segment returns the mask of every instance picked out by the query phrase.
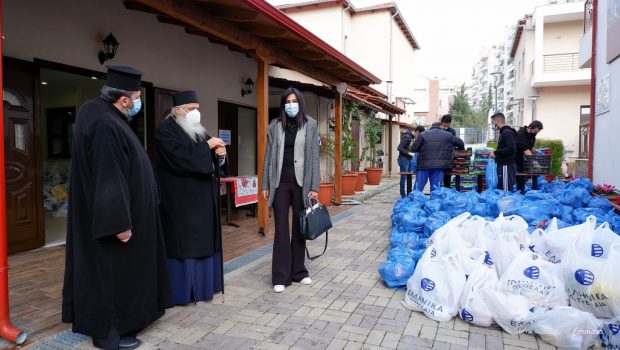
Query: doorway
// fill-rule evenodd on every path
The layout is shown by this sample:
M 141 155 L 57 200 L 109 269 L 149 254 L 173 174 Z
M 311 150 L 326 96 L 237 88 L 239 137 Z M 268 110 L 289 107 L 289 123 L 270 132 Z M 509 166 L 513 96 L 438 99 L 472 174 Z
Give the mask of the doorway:
M 223 101 L 218 101 L 218 136 L 224 140 L 227 144 L 228 164 L 228 175 L 232 176 L 247 175 L 257 175 L 256 140 L 256 133 L 257 113 L 256 109 L 235 104 Z

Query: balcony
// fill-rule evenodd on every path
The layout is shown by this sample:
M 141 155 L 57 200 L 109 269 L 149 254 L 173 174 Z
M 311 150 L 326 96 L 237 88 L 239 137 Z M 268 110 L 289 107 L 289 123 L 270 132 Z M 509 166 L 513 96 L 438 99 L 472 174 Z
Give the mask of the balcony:
M 562 53 L 564 54 L 559 54 L 543 55 L 543 73 L 551 73 L 568 72 L 577 71 L 579 68 L 579 53 Z

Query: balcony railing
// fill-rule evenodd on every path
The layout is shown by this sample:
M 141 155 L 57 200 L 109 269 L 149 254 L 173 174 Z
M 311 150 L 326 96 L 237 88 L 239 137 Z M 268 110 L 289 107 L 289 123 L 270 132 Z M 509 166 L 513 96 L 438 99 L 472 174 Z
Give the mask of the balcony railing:
M 564 72 L 579 71 L 579 53 L 565 53 L 563 54 L 552 54 L 543 56 L 544 62 L 543 69 L 544 73 L 553 73 Z
M 584 5 L 584 33 L 586 33 L 591 27 L 593 23 L 592 24 L 593 16 L 593 0 L 587 0 Z

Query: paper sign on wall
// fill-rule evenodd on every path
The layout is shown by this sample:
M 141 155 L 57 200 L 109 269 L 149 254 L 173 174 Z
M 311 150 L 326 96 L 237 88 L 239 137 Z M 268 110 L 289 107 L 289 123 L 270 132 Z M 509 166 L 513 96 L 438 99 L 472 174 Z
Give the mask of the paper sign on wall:
M 596 114 L 599 115 L 610 111 L 610 74 L 604 77 L 597 83 L 596 100 Z
M 227 130 L 219 129 L 219 138 L 223 140 L 224 141 L 226 145 L 231 145 L 231 130 Z

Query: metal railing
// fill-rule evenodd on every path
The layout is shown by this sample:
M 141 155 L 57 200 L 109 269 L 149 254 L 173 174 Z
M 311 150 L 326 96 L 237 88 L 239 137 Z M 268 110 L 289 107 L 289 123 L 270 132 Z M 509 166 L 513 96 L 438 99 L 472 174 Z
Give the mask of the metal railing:
M 593 17 L 593 0 L 587 0 L 584 5 L 584 33 L 585 33 L 592 27 Z
M 579 70 L 579 53 L 566 53 L 562 54 L 552 54 L 543 56 L 543 71 L 546 73 L 569 72 Z

